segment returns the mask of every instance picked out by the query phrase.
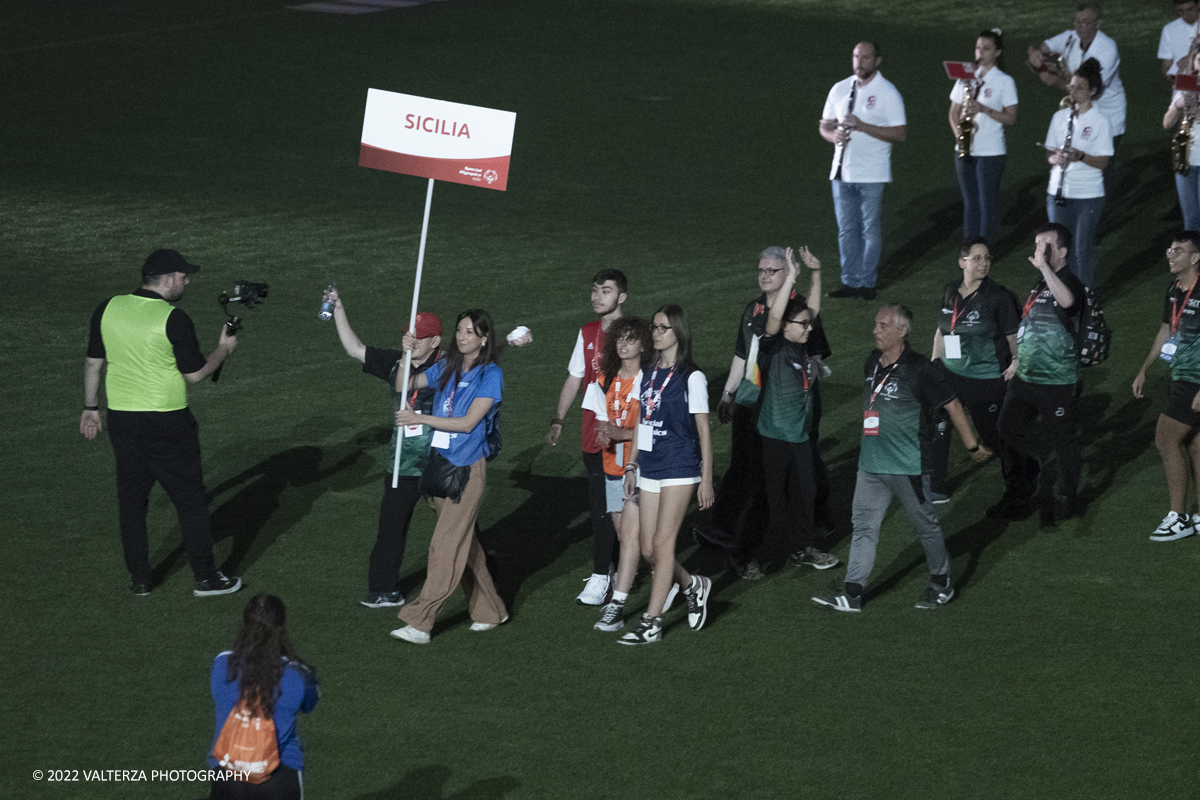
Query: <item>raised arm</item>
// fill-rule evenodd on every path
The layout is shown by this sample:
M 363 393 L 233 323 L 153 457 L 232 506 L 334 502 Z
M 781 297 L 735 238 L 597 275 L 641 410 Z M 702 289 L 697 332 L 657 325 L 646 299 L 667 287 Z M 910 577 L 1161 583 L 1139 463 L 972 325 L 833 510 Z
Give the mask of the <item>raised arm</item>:
M 786 273 L 783 284 L 776 295 L 770 308 L 766 322 L 765 336 L 776 336 L 782 327 L 784 313 L 799 273 L 799 266 L 795 261 L 792 249 L 788 247 L 786 262 Z
M 331 298 L 334 302 L 334 320 L 339 338 L 344 349 L 349 356 L 365 364 L 366 347 L 350 327 L 343 303 L 336 289 L 331 292 Z
M 806 303 L 811 310 L 814 318 L 820 313 L 822 288 L 821 281 L 821 262 L 812 254 L 807 246 L 802 246 L 798 251 L 802 261 L 811 272 L 811 282 L 810 289 L 806 298 Z M 787 251 L 789 260 L 794 261 L 791 248 Z

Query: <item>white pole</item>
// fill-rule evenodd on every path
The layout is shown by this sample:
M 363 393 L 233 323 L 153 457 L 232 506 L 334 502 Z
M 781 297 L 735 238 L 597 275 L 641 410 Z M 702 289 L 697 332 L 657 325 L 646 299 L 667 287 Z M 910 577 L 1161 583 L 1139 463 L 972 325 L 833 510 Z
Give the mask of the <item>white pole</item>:
M 417 313 L 423 266 L 434 184 L 434 178 L 429 178 L 419 248 L 414 290 L 408 330 L 415 335 Z M 407 398 L 412 354 L 412 350 L 405 350 L 401 396 L 401 409 L 407 408 Z M 397 425 L 397 443 L 393 467 L 392 488 L 398 488 L 398 474 L 404 431 Z

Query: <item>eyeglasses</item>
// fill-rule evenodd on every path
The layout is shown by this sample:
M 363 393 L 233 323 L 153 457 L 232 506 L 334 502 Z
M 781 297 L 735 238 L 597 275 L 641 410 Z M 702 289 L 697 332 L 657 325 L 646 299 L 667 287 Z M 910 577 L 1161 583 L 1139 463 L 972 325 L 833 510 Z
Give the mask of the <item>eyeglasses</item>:
M 623 335 L 618 338 L 617 341 L 618 344 L 632 344 L 640 342 L 640 338 L 636 336 L 630 335 Z
M 776 273 L 780 272 L 784 270 L 784 268 L 759 268 L 756 273 L 760 276 L 770 276 Z
M 662 334 L 673 329 L 670 325 L 665 325 L 659 324 L 657 325 L 651 325 L 650 327 L 651 331 L 657 333 Z
M 813 323 L 811 320 L 788 320 L 783 323 L 785 325 L 789 325 L 793 324 L 801 326 L 803 328 L 808 328 L 812 327 Z
M 964 261 L 977 264 L 982 263 L 991 262 L 992 258 L 989 254 L 978 254 L 971 256 L 961 256 L 960 259 Z
M 1172 246 L 1166 249 L 1166 254 L 1169 256 L 1195 253 L 1198 251 L 1182 248 Z

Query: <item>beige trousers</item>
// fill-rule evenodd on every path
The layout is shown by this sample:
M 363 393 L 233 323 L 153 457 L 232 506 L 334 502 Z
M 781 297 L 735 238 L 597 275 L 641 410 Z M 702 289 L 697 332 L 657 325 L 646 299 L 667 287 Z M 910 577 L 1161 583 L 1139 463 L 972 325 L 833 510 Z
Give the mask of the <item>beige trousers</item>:
M 471 466 L 469 480 L 458 504 L 442 497 L 433 500 L 438 516 L 438 520 L 430 542 L 426 581 L 418 598 L 401 609 L 398 615 L 401 620 L 422 632 L 431 633 L 437 613 L 461 582 L 468 597 L 470 616 L 474 622 L 498 624 L 508 617 L 505 606 L 498 594 L 486 565 L 485 553 L 475 533 L 477 514 L 486 484 L 486 459 L 481 458 Z

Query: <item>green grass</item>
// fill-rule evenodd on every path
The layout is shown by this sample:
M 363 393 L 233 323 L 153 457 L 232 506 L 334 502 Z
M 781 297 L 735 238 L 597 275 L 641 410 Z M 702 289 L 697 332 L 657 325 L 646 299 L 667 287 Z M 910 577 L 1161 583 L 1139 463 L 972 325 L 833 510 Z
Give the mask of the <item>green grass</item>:
M 5 283 L 0 486 L 6 548 L 0 675 L 5 683 L 0 795 L 21 798 L 200 797 L 204 786 L 166 783 L 45 785 L 30 778 L 34 769 L 199 769 L 213 728 L 207 677 L 211 656 L 231 643 L 246 594 L 195 602 L 171 504 L 158 492 L 151 501 L 152 553 L 164 581 L 147 600 L 129 597 L 118 545 L 112 456 L 106 439 L 88 443 L 77 432 L 87 316 L 103 297 L 133 288 L 139 263 L 153 247 L 174 246 L 205 267 L 182 303 L 210 348 L 222 318 L 214 298 L 240 278 L 271 282 L 270 301 L 251 318 L 220 383 L 192 387 L 214 517 L 248 592 L 274 591 L 289 603 L 292 636 L 323 676 L 323 703 L 302 724 L 312 798 L 1060 798 L 1181 798 L 1193 793 L 1197 671 L 1196 542 L 1150 546 L 1145 536 L 1166 510 L 1166 494 L 1152 433 L 1168 379 L 1156 365 L 1142 402 L 1128 388 L 1159 323 L 1169 229 L 1179 224 L 1159 120 L 1167 97 L 1153 54 L 1166 4 L 1113 5 L 1108 29 L 1121 47 L 1130 108 L 1118 212 L 1100 250 L 1103 294 L 1115 333 L 1112 360 L 1086 373 L 1085 517 L 1054 527 L 1037 517 L 1008 526 L 981 519 L 1000 491 L 997 464 L 976 468 L 956 450 L 957 493 L 943 515 L 960 598 L 932 616 L 910 609 L 924 582 L 924 561 L 901 514 L 885 522 L 871 601 L 859 619 L 824 613 L 807 600 L 829 577 L 780 571 L 758 585 L 733 582 L 716 559 L 680 540 L 688 566 L 717 579 L 711 627 L 693 636 L 675 613 L 662 646 L 629 652 L 590 628 L 596 614 L 571 603 L 591 563 L 575 420 L 555 450 L 542 443 L 594 271 L 616 265 L 631 274 L 631 312 L 678 300 L 698 320 L 697 358 L 715 386 L 725 378 L 738 311 L 754 293 L 754 255 L 769 243 L 808 244 L 833 268 L 837 255 L 826 146 L 815 130 L 827 87 L 847 74 L 854 41 L 876 38 L 908 106 L 909 140 L 895 149 L 896 183 L 886 191 L 883 295 L 917 310 L 916 348 L 927 353 L 940 286 L 952 276 L 959 213 L 940 60 L 969 57 L 976 30 L 1000 24 L 1021 96 L 1021 121 L 1009 134 L 1007 236 L 993 274 L 1020 294 L 1032 283 L 1028 230 L 1043 218 L 1046 169 L 1038 147 L 1056 103 L 1019 65 L 1025 44 L 1066 27 L 1069 9 L 1017 0 L 993 4 L 707 0 L 703 2 L 450 2 L 354 18 L 298 13 L 262 0 L 100 4 L 16 2 L 0 10 L 5 115 L 0 130 L 0 263 Z M 435 191 L 422 305 L 450 319 L 462 308 L 488 306 L 501 328 L 529 324 L 536 344 L 506 354 L 505 453 L 493 468 L 480 523 L 514 620 L 491 635 L 470 635 L 462 596 L 449 602 L 428 649 L 389 640 L 394 617 L 358 607 L 385 468 L 388 402 L 383 385 L 361 374 L 315 315 L 321 287 L 336 280 L 363 340 L 393 346 L 409 307 L 425 181 L 356 167 L 362 111 L 368 86 L 517 111 L 518 117 L 508 193 L 439 184 Z M 869 348 L 873 305 L 829 303 L 824 318 L 834 349 L 821 442 L 835 477 L 834 505 L 845 533 L 857 455 L 858 369 Z M 410 595 L 419 590 L 433 515 L 417 511 L 403 577 Z M 718 474 L 728 459 L 728 429 L 716 429 Z

